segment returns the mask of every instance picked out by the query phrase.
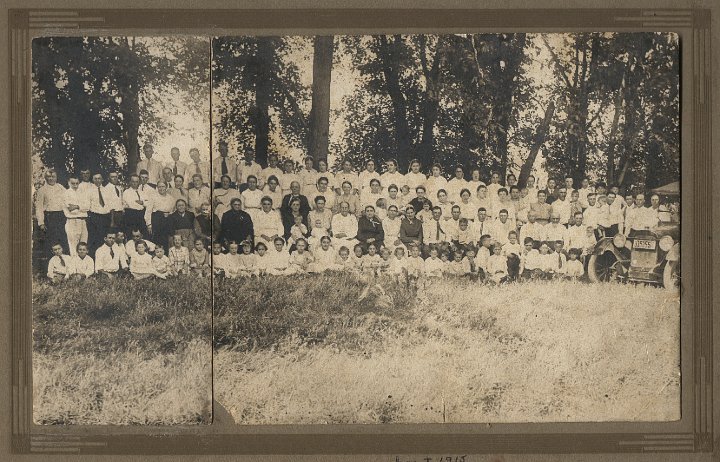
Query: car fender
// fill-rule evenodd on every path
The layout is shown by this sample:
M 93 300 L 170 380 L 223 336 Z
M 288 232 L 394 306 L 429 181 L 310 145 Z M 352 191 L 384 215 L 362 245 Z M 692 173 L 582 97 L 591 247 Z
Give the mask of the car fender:
M 680 257 L 680 243 L 676 243 L 668 252 L 666 256 L 666 260 L 669 261 L 679 261 Z
M 617 247 L 613 243 L 612 238 L 604 238 L 597 242 L 592 254 L 601 255 L 609 251 L 615 255 L 618 260 L 622 260 L 625 258 Z

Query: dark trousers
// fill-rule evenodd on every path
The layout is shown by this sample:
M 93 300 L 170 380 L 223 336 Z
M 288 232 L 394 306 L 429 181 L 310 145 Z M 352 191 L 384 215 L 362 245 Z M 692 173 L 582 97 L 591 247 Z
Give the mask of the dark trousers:
M 124 219 L 123 221 L 124 212 L 121 210 L 117 211 L 111 211 L 111 220 L 110 227 L 113 232 L 122 231 L 124 230 Z
M 166 251 L 169 250 L 168 241 L 169 237 L 172 235 L 173 231 L 170 226 L 169 218 L 165 217 L 165 213 L 156 211 L 152 213 L 151 219 L 152 231 L 152 238 L 154 243 L 164 247 Z
M 69 254 L 69 248 L 67 236 L 65 228 L 66 218 L 63 211 L 50 212 L 46 211 L 44 214 L 46 230 L 45 234 L 44 251 L 44 255 L 48 256 L 52 254 L 52 245 L 59 244 L 62 246 L 64 254 Z
M 145 213 L 145 210 L 138 210 L 126 208 L 124 212 L 124 222 L 126 237 L 130 239 L 133 228 L 141 231 L 144 237 L 148 237 L 148 232 L 144 217 Z
M 604 229 L 604 233 L 605 237 L 614 237 L 619 231 L 619 227 L 618 223 Z
M 511 280 L 515 280 L 519 278 L 520 259 L 516 254 L 511 254 L 507 256 L 508 274 L 508 278 Z
M 105 236 L 110 230 L 111 220 L 111 214 L 99 214 L 91 212 L 88 212 L 87 224 L 88 232 L 88 250 L 90 255 L 94 256 L 97 249 L 103 245 Z

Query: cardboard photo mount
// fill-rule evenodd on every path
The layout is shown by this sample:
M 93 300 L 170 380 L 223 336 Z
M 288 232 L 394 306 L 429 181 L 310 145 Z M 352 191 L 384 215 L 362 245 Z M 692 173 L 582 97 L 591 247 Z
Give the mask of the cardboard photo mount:
M 713 274 L 712 223 L 706 216 L 712 205 L 710 9 L 514 9 L 502 10 L 298 9 L 276 10 L 83 9 L 11 9 L 9 18 L 10 138 L 12 198 L 12 449 L 18 453 L 112 454 L 356 454 L 624 453 L 713 452 L 713 381 L 712 282 Z M 682 256 L 690 261 L 684 266 L 681 306 L 681 420 L 672 422 L 612 422 L 600 423 L 313 425 L 239 426 L 216 412 L 213 425 L 152 427 L 128 426 L 39 426 L 32 423 L 31 194 L 31 41 L 35 36 L 168 35 L 184 34 L 207 37 L 237 35 L 323 35 L 392 33 L 575 32 L 677 32 L 680 38 L 681 71 L 682 221 Z

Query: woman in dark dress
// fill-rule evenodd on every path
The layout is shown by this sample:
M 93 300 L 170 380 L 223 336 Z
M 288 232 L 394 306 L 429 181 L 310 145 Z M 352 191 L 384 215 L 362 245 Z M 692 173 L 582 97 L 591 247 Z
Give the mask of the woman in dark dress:
M 174 235 L 180 235 L 182 238 L 182 245 L 189 249 L 193 248 L 195 235 L 194 234 L 195 215 L 191 212 L 187 211 L 187 202 L 181 198 L 176 201 L 176 210 L 168 217 L 171 231 L 168 241 L 168 248 L 172 247 L 172 240 Z
M 383 245 L 384 237 L 384 231 L 381 221 L 375 215 L 375 207 L 368 205 L 365 209 L 365 214 L 358 219 L 358 228 L 357 239 L 362 247 L 364 252 L 367 252 L 368 244 L 373 243 L 378 248 Z

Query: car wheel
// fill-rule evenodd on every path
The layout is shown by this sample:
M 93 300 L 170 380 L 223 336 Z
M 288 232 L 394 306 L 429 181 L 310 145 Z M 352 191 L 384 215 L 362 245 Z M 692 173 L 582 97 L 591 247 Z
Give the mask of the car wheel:
M 663 286 L 668 290 L 680 293 L 679 292 L 680 288 L 680 261 L 668 261 L 665 266 L 663 273 Z
M 619 279 L 619 275 L 624 273 L 624 269 L 616 257 L 612 252 L 606 252 L 598 256 L 594 254 L 590 257 L 588 264 L 588 276 L 591 282 L 605 282 L 616 281 Z

